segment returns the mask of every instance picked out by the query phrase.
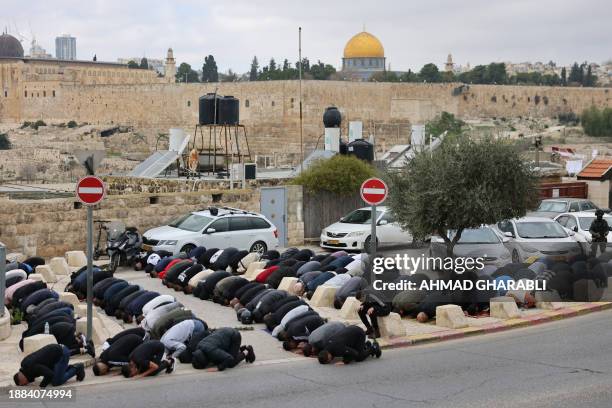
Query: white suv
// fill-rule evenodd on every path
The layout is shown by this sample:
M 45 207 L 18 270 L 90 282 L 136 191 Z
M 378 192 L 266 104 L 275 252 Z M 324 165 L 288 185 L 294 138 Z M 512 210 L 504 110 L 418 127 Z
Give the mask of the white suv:
M 151 229 L 143 233 L 143 249 L 148 250 L 165 250 L 177 255 L 181 252 L 188 252 L 199 245 L 208 248 L 221 248 L 233 247 L 243 250 L 262 253 L 279 245 L 277 228 L 261 214 L 254 213 L 228 207 L 209 207 L 208 209 L 189 213 L 175 220 L 168 225 Z

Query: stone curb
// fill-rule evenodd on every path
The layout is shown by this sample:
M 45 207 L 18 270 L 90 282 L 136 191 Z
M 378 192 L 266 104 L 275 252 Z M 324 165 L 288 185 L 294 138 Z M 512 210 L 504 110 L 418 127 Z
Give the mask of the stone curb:
M 416 345 L 450 340 L 472 336 L 505 331 L 517 328 L 532 326 L 573 317 L 604 310 L 612 309 L 612 302 L 592 302 L 551 311 L 545 311 L 536 315 L 525 317 L 510 319 L 501 322 L 489 324 L 481 326 L 475 326 L 459 329 L 451 329 L 433 333 L 412 335 L 404 337 L 385 339 L 379 341 L 381 349 L 393 349 Z

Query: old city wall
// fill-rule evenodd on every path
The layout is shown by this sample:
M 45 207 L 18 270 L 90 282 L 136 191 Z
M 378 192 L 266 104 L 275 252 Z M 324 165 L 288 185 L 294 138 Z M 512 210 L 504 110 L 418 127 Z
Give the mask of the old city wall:
M 251 152 L 262 155 L 278 153 L 295 154 L 300 151 L 299 85 L 297 81 L 254 82 L 201 84 L 81 85 L 60 84 L 55 96 L 20 98 L 18 109 L 2 107 L 10 98 L 0 98 L 0 120 L 12 120 L 1 112 L 19 111 L 19 121 L 28 120 L 65 121 L 74 120 L 96 124 L 122 124 L 161 129 L 172 127 L 182 127 L 191 134 L 197 121 L 198 97 L 209 92 L 235 96 L 240 99 L 241 122 L 247 127 Z M 427 121 L 443 110 L 466 118 L 532 116 L 554 116 L 561 112 L 572 111 L 578 113 L 593 104 L 600 106 L 611 106 L 609 88 L 568 88 L 442 84 L 409 84 L 332 81 L 304 81 L 303 92 L 304 140 L 307 152 L 322 143 L 321 136 L 323 132 L 321 120 L 325 107 L 332 105 L 338 106 L 344 115 L 343 134 L 348 134 L 346 127 L 351 120 L 363 121 L 364 136 L 375 134 L 378 150 L 383 150 L 394 144 L 408 142 L 410 125 Z
M 33 201 L 0 199 L 0 239 L 10 250 L 44 257 L 61 256 L 67 250 L 85 249 L 86 237 L 86 207 L 75 208 L 75 199 L 58 199 Z M 236 191 L 215 191 L 188 193 L 139 194 L 108 196 L 94 211 L 94 219 L 121 220 L 128 226 L 136 226 L 141 233 L 150 228 L 161 225 L 189 211 L 206 208 L 210 205 L 219 205 L 230 206 L 252 211 L 260 211 L 259 190 L 238 190 Z

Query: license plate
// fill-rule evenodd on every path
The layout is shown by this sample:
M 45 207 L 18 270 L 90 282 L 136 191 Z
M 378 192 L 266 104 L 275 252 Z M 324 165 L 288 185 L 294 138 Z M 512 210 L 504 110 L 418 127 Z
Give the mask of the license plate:
M 330 240 L 329 239 L 328 244 L 335 245 L 339 244 L 339 240 Z
M 152 246 L 145 244 L 143 244 L 142 247 L 142 249 L 146 251 L 150 251 L 152 250 Z

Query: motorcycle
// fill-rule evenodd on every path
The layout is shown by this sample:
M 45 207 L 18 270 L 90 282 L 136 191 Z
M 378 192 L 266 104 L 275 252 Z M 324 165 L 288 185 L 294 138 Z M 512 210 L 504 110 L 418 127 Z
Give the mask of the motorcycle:
M 137 229 L 133 227 L 126 228 L 124 224 L 120 222 L 112 222 L 107 227 L 107 253 L 110 260 L 109 269 L 114 273 L 119 266 L 131 266 L 137 258 L 140 253 L 143 242 L 142 238 Z

